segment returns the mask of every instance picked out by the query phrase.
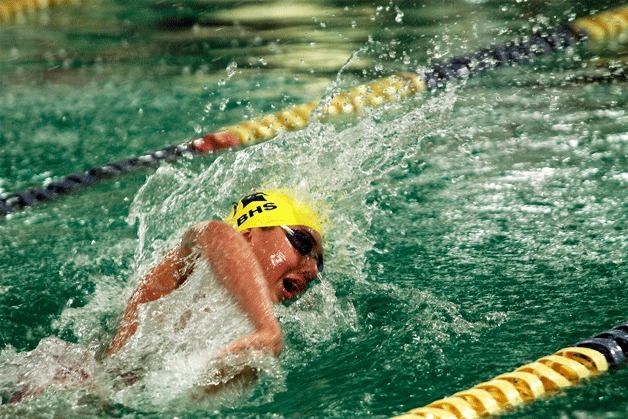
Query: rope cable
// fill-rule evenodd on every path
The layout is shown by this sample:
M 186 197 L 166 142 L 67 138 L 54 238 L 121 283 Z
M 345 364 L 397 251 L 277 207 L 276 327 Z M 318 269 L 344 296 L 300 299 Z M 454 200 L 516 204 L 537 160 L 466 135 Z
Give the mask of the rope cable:
M 499 375 L 490 381 L 479 384 L 468 390 L 458 392 L 450 396 L 433 402 L 424 407 L 413 409 L 394 418 L 399 419 L 413 419 L 420 418 L 443 419 L 477 418 L 485 416 L 502 414 L 509 410 L 579 383 L 612 368 L 618 368 L 628 358 L 628 321 L 595 336 L 558 351 L 554 354 L 540 358 L 536 361 L 518 368 L 512 372 Z
M 374 108 L 444 86 L 450 80 L 461 79 L 506 65 L 511 65 L 562 50 L 583 40 L 602 41 L 624 40 L 628 32 L 628 5 L 617 9 L 582 18 L 560 27 L 537 32 L 533 34 L 502 45 L 497 45 L 465 55 L 451 58 L 439 64 L 434 65 L 422 74 L 400 73 L 371 82 L 337 94 L 324 103 L 320 101 L 312 101 L 289 109 L 223 128 L 186 143 L 172 146 L 157 151 L 65 176 L 42 187 L 33 187 L 6 195 L 0 201 L 0 216 L 38 203 L 52 200 L 103 180 L 119 176 L 139 167 L 153 166 L 162 161 L 174 161 L 181 157 L 212 153 L 227 148 L 241 147 L 269 140 L 283 131 L 292 131 L 302 129 L 312 120 L 324 121 L 342 114 L 356 113 L 366 107 Z M 37 3 L 35 0 L 8 0 L 0 4 L 0 14 L 5 13 L 9 4 L 16 10 L 17 4 Z M 42 4 L 65 3 L 73 0 L 42 0 Z
M 50 7 L 58 6 L 79 4 L 82 0 L 5 0 L 0 2 L 0 23 L 8 23 L 16 21 L 20 21 L 24 19 L 26 14 L 31 14 L 35 12 L 43 10 Z

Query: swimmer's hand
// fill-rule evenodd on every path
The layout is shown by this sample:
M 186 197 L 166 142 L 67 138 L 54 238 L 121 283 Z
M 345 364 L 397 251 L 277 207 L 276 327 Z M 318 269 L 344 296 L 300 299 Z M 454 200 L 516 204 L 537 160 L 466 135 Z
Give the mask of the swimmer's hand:
M 240 353 L 242 352 L 259 351 L 278 357 L 283 348 L 283 342 L 281 330 L 278 324 L 274 324 L 267 327 L 261 328 L 249 334 L 236 339 L 229 347 L 219 353 L 218 356 L 222 356 Z
M 207 394 L 214 394 L 225 388 L 236 386 L 242 388 L 252 385 L 258 378 L 258 370 L 248 364 L 249 354 L 253 352 L 262 352 L 276 357 L 280 354 L 283 347 L 283 342 L 280 326 L 274 327 L 264 327 L 237 339 L 227 348 L 216 354 L 215 365 L 217 371 L 210 376 L 207 383 L 195 386 L 191 399 L 200 400 Z

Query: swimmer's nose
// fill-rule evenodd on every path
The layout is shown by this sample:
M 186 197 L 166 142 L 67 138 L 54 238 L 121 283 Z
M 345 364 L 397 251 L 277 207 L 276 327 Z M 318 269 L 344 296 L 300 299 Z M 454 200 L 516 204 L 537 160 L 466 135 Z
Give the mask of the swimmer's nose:
M 317 262 L 316 258 L 312 255 L 306 255 L 304 256 L 303 257 L 302 266 L 304 271 L 309 274 L 309 275 L 312 279 L 312 280 L 316 277 L 318 273 Z

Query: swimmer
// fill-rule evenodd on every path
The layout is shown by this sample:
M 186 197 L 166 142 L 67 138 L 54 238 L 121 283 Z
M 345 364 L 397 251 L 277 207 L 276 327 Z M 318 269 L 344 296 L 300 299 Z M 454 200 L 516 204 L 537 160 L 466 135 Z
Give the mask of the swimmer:
M 292 300 L 304 292 L 323 269 L 321 226 L 316 213 L 306 206 L 280 191 L 260 191 L 247 196 L 235 203 L 229 216 L 223 221 L 205 221 L 194 226 L 184 233 L 180 243 L 167 253 L 158 265 L 148 272 L 131 298 L 121 321 L 119 329 L 105 352 L 106 357 L 112 356 L 121 349 L 138 328 L 138 306 L 158 299 L 172 292 L 182 285 L 194 270 L 198 262 L 203 259 L 209 263 L 218 280 L 233 297 L 238 305 L 252 322 L 253 332 L 238 339 L 220 354 L 229 354 L 247 350 L 263 351 L 276 357 L 281 353 L 283 346 L 282 331 L 273 310 L 273 303 Z
M 139 329 L 138 306 L 157 300 L 171 293 L 184 283 L 203 259 L 208 262 L 217 280 L 234 299 L 236 303 L 250 320 L 253 332 L 236 339 L 216 354 L 217 358 L 246 351 L 261 351 L 276 357 L 281 353 L 283 345 L 281 328 L 273 310 L 273 303 L 291 300 L 302 294 L 323 269 L 321 226 L 316 213 L 306 206 L 280 191 L 262 191 L 248 195 L 233 205 L 233 209 L 225 221 L 205 221 L 194 226 L 184 233 L 180 242 L 152 269 L 148 272 L 132 296 L 122 317 L 119 328 L 102 356 L 97 356 L 99 362 L 115 355 Z M 61 360 L 59 368 L 51 366 L 47 384 L 29 382 L 25 379 L 9 399 L 8 403 L 16 403 L 42 394 L 51 386 L 63 386 L 67 388 L 91 388 L 95 386 L 93 370 L 98 367 L 84 358 L 77 358 L 70 344 L 57 339 L 53 339 L 41 348 L 53 347 Z M 256 369 L 247 365 L 219 364 L 223 366 L 210 377 L 217 384 L 194 386 L 189 394 L 195 400 L 233 384 L 247 387 L 258 378 Z M 132 385 L 140 378 L 132 372 L 120 374 L 125 385 Z

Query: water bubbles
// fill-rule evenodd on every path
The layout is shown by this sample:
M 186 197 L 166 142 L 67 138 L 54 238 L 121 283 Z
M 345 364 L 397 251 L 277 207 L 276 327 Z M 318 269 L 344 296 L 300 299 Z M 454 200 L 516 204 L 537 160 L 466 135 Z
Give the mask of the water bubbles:
M 567 124 L 564 123 L 560 124 L 555 124 L 550 127 L 554 131 L 568 133 L 568 132 L 572 132 L 574 128 L 572 124 Z
M 227 75 L 224 79 L 221 79 L 218 83 L 219 86 L 223 86 L 236 74 L 237 68 L 237 63 L 233 60 L 227 67 L 226 69 Z
M 232 61 L 227 67 L 227 76 L 229 77 L 233 77 L 237 68 L 238 68 L 238 64 L 234 61 Z
M 400 24 L 404 22 L 403 21 L 404 13 L 397 7 L 399 6 L 395 6 L 396 15 L 394 21 L 395 19 L 395 22 Z

